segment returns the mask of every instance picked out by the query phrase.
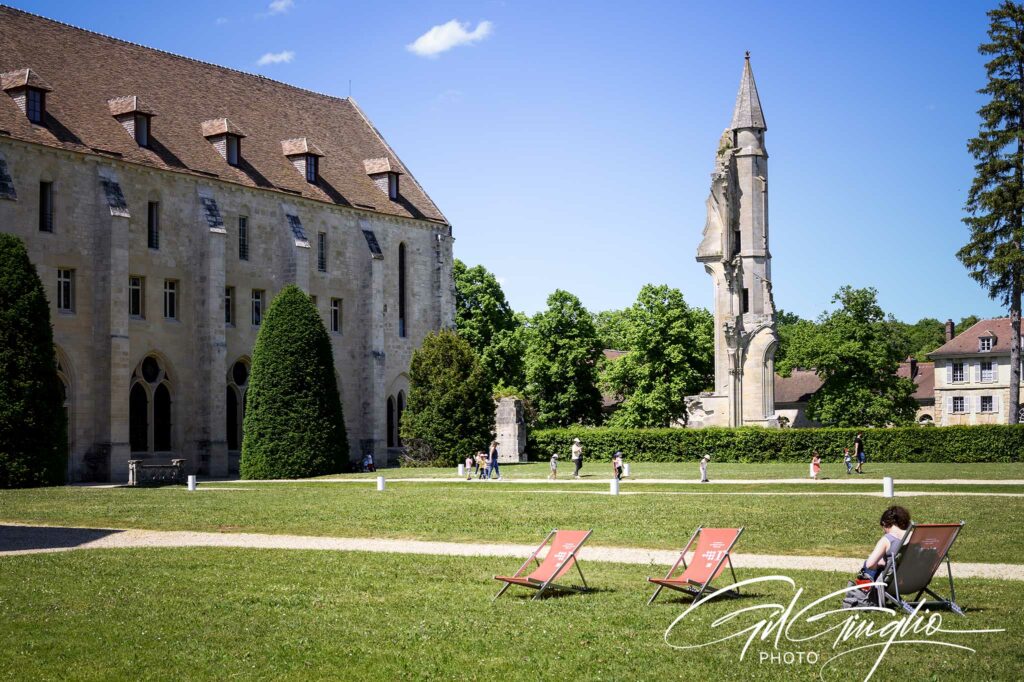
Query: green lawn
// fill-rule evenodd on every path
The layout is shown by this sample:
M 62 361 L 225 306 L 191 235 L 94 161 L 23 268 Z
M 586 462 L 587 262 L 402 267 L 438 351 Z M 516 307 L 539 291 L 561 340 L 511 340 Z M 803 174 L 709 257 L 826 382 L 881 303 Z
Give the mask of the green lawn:
M 667 599 L 647 608 L 646 567 L 599 564 L 584 565 L 594 593 L 531 601 L 514 592 L 491 604 L 497 585 L 490 576 L 516 569 L 517 560 L 399 556 L 377 554 L 225 549 L 148 549 L 88 551 L 0 558 L 0 678 L 100 680 L 237 679 L 486 679 L 517 680 L 634 679 L 817 680 L 822 661 L 839 652 L 830 650 L 831 636 L 802 644 L 784 643 L 780 651 L 815 651 L 821 658 L 816 666 L 760 663 L 760 652 L 771 652 L 770 642 L 756 642 L 742 663 L 738 640 L 694 651 L 673 650 L 662 641 L 665 630 L 687 604 Z M 1024 583 L 964 579 L 957 584 L 959 601 L 969 610 L 966 618 L 945 613 L 942 625 L 948 629 L 1007 628 L 1001 635 L 945 635 L 937 639 L 975 647 L 977 654 L 937 646 L 895 645 L 886 656 L 873 680 L 937 679 L 1018 680 L 1024 663 L 1020 604 L 1024 598 Z M 778 584 L 760 584 L 748 598 L 703 606 L 673 633 L 674 644 L 696 644 L 739 630 L 749 619 L 711 630 L 711 620 L 739 608 L 770 602 L 788 602 L 792 594 Z M 800 605 L 844 585 L 834 573 L 790 572 L 807 594 Z M 826 679 L 863 680 L 878 651 L 841 658 Z M 740 571 L 740 579 L 765 573 Z M 879 625 L 891 619 L 875 615 Z
M 561 486 L 470 484 L 391 483 L 382 494 L 371 485 L 327 483 L 273 483 L 263 484 L 204 486 L 223 489 L 189 492 L 183 488 L 131 489 L 58 488 L 0 491 L 0 521 L 76 526 L 253 532 L 328 536 L 433 539 L 472 542 L 537 542 L 550 528 L 594 528 L 593 544 L 677 549 L 697 525 L 747 527 L 738 551 L 860 557 L 866 554 L 877 538 L 879 513 L 892 502 L 881 497 L 816 495 L 783 496 L 694 494 L 634 495 L 578 494 L 587 489 L 606 490 L 606 485 L 578 486 L 575 494 L 558 492 Z M 1020 563 L 1020 520 L 1024 515 L 1024 498 L 953 495 L 946 497 L 909 497 L 901 499 L 917 520 L 936 522 L 964 520 L 969 524 L 952 552 L 955 560 Z M 704 486 L 701 493 L 742 491 L 746 486 Z M 658 490 L 652 486 L 636 486 L 636 490 Z M 811 486 L 795 486 L 806 493 Z
M 859 479 L 881 479 L 884 475 L 897 478 L 926 479 L 960 478 L 973 479 L 1024 479 L 1024 463 L 993 463 L 971 464 L 941 463 L 889 463 L 868 461 L 863 475 L 852 475 Z M 711 462 L 708 476 L 713 479 L 753 479 L 806 478 L 808 474 L 809 463 L 758 463 L 752 464 Z M 631 462 L 631 475 L 636 478 L 700 479 L 697 463 L 671 463 Z M 435 468 L 403 467 L 382 470 L 377 473 L 336 475 L 324 478 L 372 478 L 379 474 L 391 478 L 456 477 L 456 468 Z M 507 478 L 546 478 L 550 472 L 548 462 L 533 462 L 528 464 L 500 465 L 501 474 Z M 582 472 L 585 478 L 611 478 L 611 463 L 586 460 Z M 823 474 L 833 478 L 849 478 L 841 461 L 833 459 L 823 461 Z M 561 461 L 559 476 L 570 479 L 573 469 L 571 461 Z

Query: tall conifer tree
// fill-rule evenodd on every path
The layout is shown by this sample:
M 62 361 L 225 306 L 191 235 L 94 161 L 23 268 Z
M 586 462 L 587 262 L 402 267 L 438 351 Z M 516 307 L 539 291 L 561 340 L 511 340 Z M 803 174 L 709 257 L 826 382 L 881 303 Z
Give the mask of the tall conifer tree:
M 987 289 L 989 296 L 1008 306 L 1012 331 L 1010 341 L 1010 424 L 1019 422 L 1021 298 L 1024 287 L 1024 6 L 1008 0 L 987 13 L 991 21 L 988 33 L 990 41 L 979 46 L 979 52 L 991 58 L 986 64 L 988 84 L 978 92 L 991 98 L 979 111 L 982 121 L 978 135 L 968 141 L 968 149 L 976 160 L 976 176 L 969 191 L 965 209 L 970 214 L 963 220 L 970 230 L 970 241 L 956 253 L 974 279 Z

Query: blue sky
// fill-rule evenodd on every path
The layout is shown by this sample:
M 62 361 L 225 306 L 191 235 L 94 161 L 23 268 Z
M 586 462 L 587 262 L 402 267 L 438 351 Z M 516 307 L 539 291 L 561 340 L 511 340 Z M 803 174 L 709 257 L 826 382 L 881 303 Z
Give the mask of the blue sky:
M 711 281 L 694 258 L 704 221 L 704 205 L 718 137 L 729 122 L 746 49 L 750 51 L 768 128 L 771 245 L 776 306 L 811 318 L 827 308 L 832 295 L 842 284 L 877 287 L 882 307 L 904 320 L 1002 314 L 954 257 L 966 238 L 962 207 L 974 170 L 965 143 L 976 131 L 985 69 L 976 47 L 984 39 L 990 2 L 556 2 L 336 2 L 308 0 L 137 3 L 133 6 L 107 2 L 6 0 L 18 7 L 106 34 L 340 96 L 353 95 L 454 225 L 456 258 L 485 266 L 499 277 L 513 308 L 533 313 L 556 287 L 572 291 L 593 311 L 628 306 L 646 282 L 680 287 L 690 304 L 711 305 Z M 430 56 L 406 48 L 429 30 L 454 20 L 446 34 L 469 42 Z M 425 39 L 420 46 L 445 47 L 446 41 Z

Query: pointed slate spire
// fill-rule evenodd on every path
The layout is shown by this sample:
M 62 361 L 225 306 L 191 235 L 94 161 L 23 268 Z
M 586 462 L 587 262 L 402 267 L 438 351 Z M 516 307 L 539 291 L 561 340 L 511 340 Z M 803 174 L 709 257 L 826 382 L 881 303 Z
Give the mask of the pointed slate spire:
M 739 90 L 737 96 L 733 118 L 730 126 L 732 130 L 747 128 L 766 130 L 766 125 L 750 64 L 750 51 L 746 52 L 744 67 Z

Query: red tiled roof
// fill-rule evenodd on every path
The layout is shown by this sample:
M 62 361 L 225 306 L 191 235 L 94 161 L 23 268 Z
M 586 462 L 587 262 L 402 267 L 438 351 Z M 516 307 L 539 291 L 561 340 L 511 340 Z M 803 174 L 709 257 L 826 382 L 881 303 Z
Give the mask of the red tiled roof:
M 0 5 L 0 67 L 5 87 L 35 78 L 53 88 L 46 96 L 47 126 L 32 125 L 10 96 L 0 94 L 0 140 L 7 136 L 42 145 L 116 157 L 124 161 L 177 172 L 216 177 L 227 182 L 289 193 L 333 204 L 354 206 L 387 214 L 447 223 L 446 219 L 414 179 L 403 183 L 399 199 L 391 201 L 365 172 L 363 159 L 388 158 L 392 168 L 406 168 L 352 100 L 342 99 L 305 90 L 276 81 L 129 43 Z M 140 97 L 155 114 L 149 148 L 140 147 L 112 115 L 107 100 L 129 96 Z M 225 117 L 247 133 L 239 167 L 230 166 L 202 134 L 202 122 Z M 314 139 L 322 152 L 318 184 L 309 184 L 282 152 L 282 141 L 303 138 Z
M 814 370 L 794 369 L 789 377 L 783 377 L 777 374 L 775 376 L 774 390 L 776 403 L 786 403 L 807 402 L 814 393 L 820 388 L 823 383 Z
M 913 379 L 916 387 L 915 393 L 913 395 L 914 399 L 920 401 L 934 399 L 935 368 L 933 362 L 916 362 L 916 373 L 911 377 L 911 362 L 907 361 L 901 363 L 896 373 L 898 377 Z
M 995 340 L 991 351 L 985 353 L 1006 354 L 1010 353 L 1011 325 L 1009 318 L 982 319 L 939 348 L 929 353 L 929 357 L 943 357 L 979 353 L 979 338 L 985 336 L 995 336 Z

